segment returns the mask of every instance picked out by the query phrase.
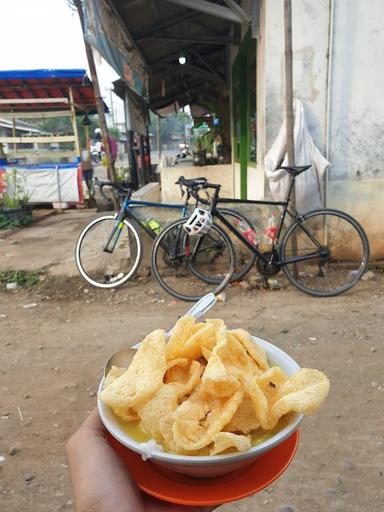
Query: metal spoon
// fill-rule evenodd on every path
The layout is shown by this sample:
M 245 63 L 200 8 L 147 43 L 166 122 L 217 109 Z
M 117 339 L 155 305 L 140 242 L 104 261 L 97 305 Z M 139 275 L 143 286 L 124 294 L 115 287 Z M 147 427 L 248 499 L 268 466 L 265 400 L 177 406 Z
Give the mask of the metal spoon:
M 137 351 L 140 345 L 140 342 L 132 347 L 123 349 L 116 352 L 107 360 L 104 369 L 104 377 L 106 377 L 112 366 L 125 367 L 127 368 Z M 185 314 L 191 316 L 196 320 L 203 315 L 215 304 L 218 299 L 219 298 L 212 293 L 208 293 L 192 306 Z M 170 337 L 174 331 L 174 327 L 166 333 L 166 338 Z

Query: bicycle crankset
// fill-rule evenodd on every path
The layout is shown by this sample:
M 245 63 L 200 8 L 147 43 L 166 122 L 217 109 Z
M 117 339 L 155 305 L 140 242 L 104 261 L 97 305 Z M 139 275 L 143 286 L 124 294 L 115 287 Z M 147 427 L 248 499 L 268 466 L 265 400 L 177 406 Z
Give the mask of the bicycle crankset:
M 281 266 L 275 263 L 273 258 L 271 258 L 273 252 L 265 252 L 261 254 L 269 260 L 266 262 L 262 259 L 259 256 L 256 261 L 256 267 L 259 273 L 263 276 L 267 277 L 271 277 L 276 275 L 281 271 Z

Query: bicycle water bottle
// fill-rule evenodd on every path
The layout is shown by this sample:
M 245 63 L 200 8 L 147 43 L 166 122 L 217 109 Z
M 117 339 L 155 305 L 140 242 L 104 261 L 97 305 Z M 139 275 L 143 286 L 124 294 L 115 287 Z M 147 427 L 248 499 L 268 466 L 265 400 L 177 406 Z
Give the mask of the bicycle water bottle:
M 152 217 L 148 217 L 144 215 L 143 214 L 140 210 L 140 208 L 136 208 L 135 211 L 136 215 L 138 218 L 141 225 L 145 228 L 149 228 L 156 235 L 158 235 L 161 231 L 161 226 L 159 222 Z
M 258 244 L 258 239 L 257 234 L 255 231 L 249 224 L 242 220 L 238 220 L 240 221 L 237 221 L 237 227 L 246 240 L 254 246 L 256 247 Z
M 158 221 L 157 221 L 153 218 L 151 218 L 146 221 L 146 225 L 157 235 L 160 234 L 161 228 L 161 226 Z
M 264 230 L 264 234 L 262 240 L 259 245 L 259 250 L 262 252 L 267 252 L 271 251 L 273 245 L 276 238 L 277 232 L 278 221 L 277 214 L 273 213 L 269 218 L 266 226 Z

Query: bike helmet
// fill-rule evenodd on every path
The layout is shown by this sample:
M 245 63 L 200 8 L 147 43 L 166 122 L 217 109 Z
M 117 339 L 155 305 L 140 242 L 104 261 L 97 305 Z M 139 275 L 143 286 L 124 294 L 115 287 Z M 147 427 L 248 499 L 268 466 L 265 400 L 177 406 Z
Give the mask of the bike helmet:
M 197 235 L 206 233 L 209 229 L 212 224 L 212 217 L 210 212 L 206 210 L 197 207 L 183 226 L 186 232 L 190 235 Z

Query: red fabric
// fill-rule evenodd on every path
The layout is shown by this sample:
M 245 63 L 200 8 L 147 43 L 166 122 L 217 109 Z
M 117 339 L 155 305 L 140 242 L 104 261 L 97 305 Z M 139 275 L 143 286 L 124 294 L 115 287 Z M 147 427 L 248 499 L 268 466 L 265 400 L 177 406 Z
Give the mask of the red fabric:
M 4 169 L 0 169 L 0 196 L 1 198 L 4 194 L 6 190 L 6 180 L 5 178 L 6 172 Z
M 78 183 L 79 199 L 79 204 L 84 204 L 84 197 L 82 179 L 82 168 L 80 163 L 77 168 L 77 179 Z
M 108 138 L 110 147 L 112 161 L 115 162 L 117 155 L 117 143 L 115 139 L 109 135 L 108 134 Z M 105 153 L 104 145 L 102 145 L 102 151 L 104 151 Z

